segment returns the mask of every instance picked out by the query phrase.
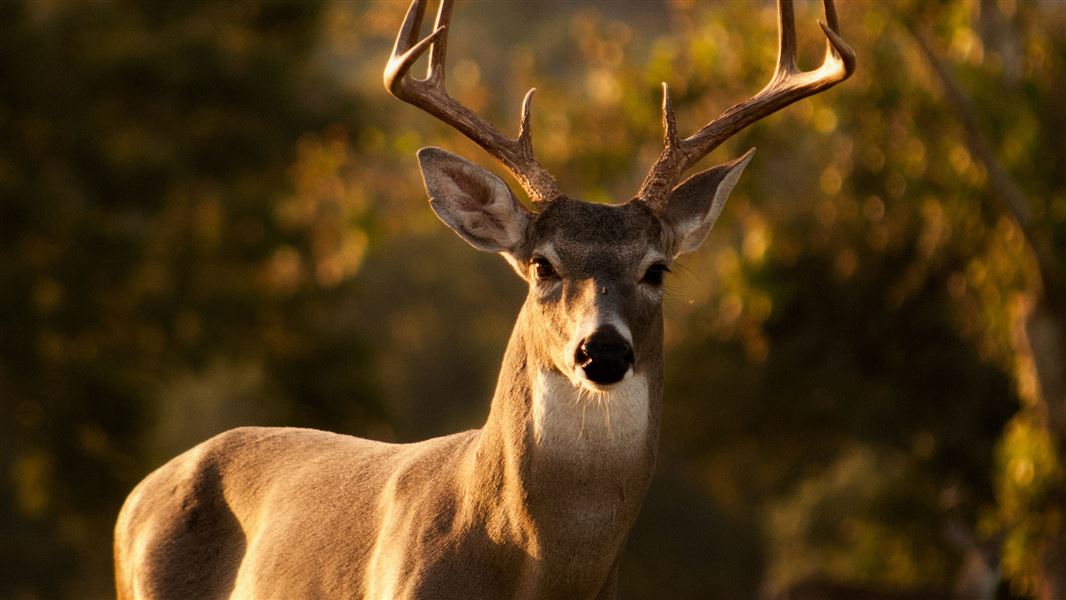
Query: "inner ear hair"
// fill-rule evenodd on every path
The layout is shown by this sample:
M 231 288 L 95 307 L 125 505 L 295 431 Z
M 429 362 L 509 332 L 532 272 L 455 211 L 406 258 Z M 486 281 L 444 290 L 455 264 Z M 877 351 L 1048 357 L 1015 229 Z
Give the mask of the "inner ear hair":
M 490 171 L 456 155 L 435 147 L 427 147 L 419 151 L 418 156 L 431 207 L 441 220 L 469 243 L 480 250 L 494 252 L 516 252 L 525 242 L 531 213 L 520 204 L 504 181 Z

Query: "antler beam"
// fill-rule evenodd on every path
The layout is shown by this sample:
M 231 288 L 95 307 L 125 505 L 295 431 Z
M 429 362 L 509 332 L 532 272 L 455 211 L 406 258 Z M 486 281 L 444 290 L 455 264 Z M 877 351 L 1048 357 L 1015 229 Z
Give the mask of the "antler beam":
M 776 70 L 767 85 L 750 99 L 734 105 L 689 137 L 679 140 L 667 84 L 663 83 L 664 150 L 647 175 L 637 196 L 657 208 L 661 208 L 685 171 L 729 138 L 753 123 L 801 99 L 825 90 L 847 79 L 855 71 L 856 61 L 854 50 L 840 37 L 837 16 L 833 0 L 824 0 L 826 23 L 818 21 L 827 38 L 826 54 L 820 67 L 811 71 L 800 71 L 796 64 L 797 47 L 792 0 L 779 0 L 779 50 Z
M 413 0 L 398 34 L 393 51 L 384 71 L 384 85 L 394 96 L 427 112 L 455 129 L 476 143 L 504 164 L 513 174 L 535 204 L 549 202 L 560 196 L 555 180 L 537 161 L 533 152 L 530 118 L 531 101 L 535 88 L 528 91 L 522 104 L 521 123 L 518 137 L 512 140 L 504 135 L 491 124 L 450 96 L 445 87 L 445 64 L 448 27 L 452 8 L 453 0 L 442 0 L 436 19 L 433 32 L 419 41 L 420 28 L 427 4 L 426 0 Z M 419 80 L 409 74 L 412 65 L 432 46 L 426 78 Z

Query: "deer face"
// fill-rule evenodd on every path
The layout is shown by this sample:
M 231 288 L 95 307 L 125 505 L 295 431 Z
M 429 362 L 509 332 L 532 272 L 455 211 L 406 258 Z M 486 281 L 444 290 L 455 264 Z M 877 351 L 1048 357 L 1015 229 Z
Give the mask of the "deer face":
M 441 219 L 474 247 L 502 254 L 528 283 L 529 291 L 523 312 L 531 352 L 542 365 L 566 376 L 574 386 L 603 391 L 641 369 L 646 357 L 658 362 L 660 346 L 663 283 L 674 257 L 697 248 L 720 213 L 728 195 L 751 155 L 701 173 L 677 187 L 661 211 L 638 199 L 619 205 L 594 204 L 562 197 L 546 204 L 540 213 L 533 213 L 520 204 L 500 178 L 476 165 L 437 148 L 425 148 L 418 153 L 431 205 Z
M 647 206 L 636 201 L 621 205 L 599 205 L 562 198 L 551 204 L 533 220 L 526 251 L 516 261 L 519 266 L 525 263 L 524 275 L 529 283 L 527 310 L 532 321 L 544 324 L 535 329 L 536 344 L 544 352 L 552 367 L 569 377 L 573 384 L 599 389 L 617 383 L 631 374 L 646 350 L 646 342 L 661 312 L 663 278 L 669 269 L 670 258 L 661 221 Z

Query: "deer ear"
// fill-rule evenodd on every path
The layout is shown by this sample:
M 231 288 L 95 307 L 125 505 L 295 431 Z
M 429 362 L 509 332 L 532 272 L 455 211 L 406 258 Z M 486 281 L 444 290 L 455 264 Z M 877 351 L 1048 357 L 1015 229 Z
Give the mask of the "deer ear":
M 531 213 L 517 201 L 504 181 L 489 171 L 460 157 L 436 147 L 426 147 L 417 152 L 430 205 L 440 219 L 469 243 L 480 250 L 494 252 L 513 252 L 524 244 Z
M 731 162 L 716 166 L 692 176 L 674 188 L 663 212 L 663 217 L 668 227 L 672 229 L 674 241 L 673 256 L 693 251 L 701 244 L 721 213 L 728 197 L 754 153 L 754 147 L 741 157 Z

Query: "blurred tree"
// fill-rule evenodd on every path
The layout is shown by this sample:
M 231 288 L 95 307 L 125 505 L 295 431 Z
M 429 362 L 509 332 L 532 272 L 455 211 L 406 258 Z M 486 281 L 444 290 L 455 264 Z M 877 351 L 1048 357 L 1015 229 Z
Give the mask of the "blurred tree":
M 342 129 L 307 137 L 335 122 L 358 127 L 356 105 L 328 79 L 313 54 L 323 3 L 302 1 L 54 3 L 4 0 L 0 5 L 0 292 L 0 397 L 4 413 L 0 423 L 0 597 L 103 597 L 110 588 L 109 543 L 112 522 L 123 497 L 146 471 L 197 440 L 232 424 L 275 422 L 356 426 L 380 417 L 362 370 L 364 350 L 357 336 L 336 326 L 336 301 L 361 263 L 369 224 L 365 198 L 342 182 L 353 161 Z
M 934 39 L 937 22 L 928 14 L 909 20 L 914 38 L 939 83 L 968 148 L 987 174 L 989 191 L 980 197 L 989 215 L 1009 222 L 1025 243 L 1026 263 L 1022 265 L 1026 279 L 1015 309 L 1016 332 L 1012 340 L 1025 403 L 1002 441 L 1000 473 L 1000 513 L 1007 538 L 1004 547 L 1005 568 L 1019 588 L 1036 594 L 1041 600 L 1066 597 L 1066 527 L 1063 522 L 1066 499 L 1066 474 L 1063 455 L 1066 443 L 1066 204 L 1058 174 L 1066 162 L 1066 149 L 1056 132 L 1063 119 L 1061 108 L 1053 98 L 1062 92 L 1062 74 L 1066 69 L 1066 41 L 1032 25 L 1045 19 L 1066 22 L 1061 10 L 1052 14 L 1033 6 L 1000 4 L 982 0 L 973 22 L 954 27 L 954 38 L 965 36 L 973 49 L 958 53 L 974 93 L 967 91 L 944 58 Z

